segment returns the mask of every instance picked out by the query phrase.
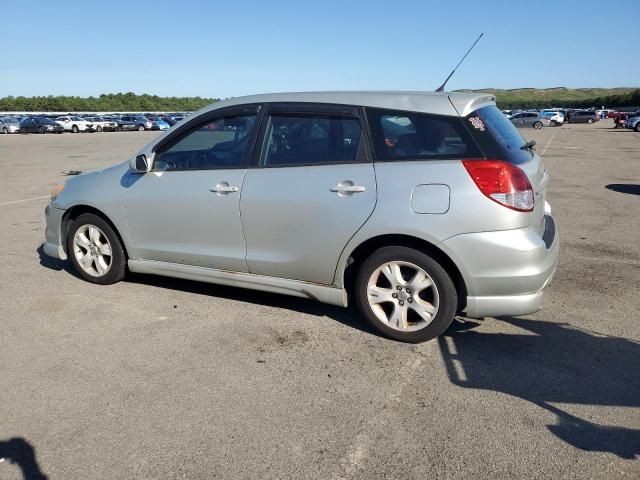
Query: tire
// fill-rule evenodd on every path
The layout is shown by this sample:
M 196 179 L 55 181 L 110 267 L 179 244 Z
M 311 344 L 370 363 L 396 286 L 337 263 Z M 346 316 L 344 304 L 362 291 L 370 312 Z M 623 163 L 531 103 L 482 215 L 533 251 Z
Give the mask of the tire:
M 550 125 L 551 127 L 555 127 L 559 125 L 558 124 L 557 121 L 553 120 L 551 120 Z
M 96 131 L 100 133 L 104 130 L 103 129 L 101 126 L 97 126 Z
M 587 120 L 588 125 L 589 124 L 593 124 L 594 122 L 594 120 L 590 118 Z
M 118 236 L 110 225 L 102 218 L 94 214 L 86 213 L 79 216 L 73 222 L 69 229 L 66 241 L 68 258 L 75 270 L 81 278 L 91 283 L 105 285 L 112 284 L 120 281 L 124 278 L 126 271 L 126 255 Z M 77 244 L 74 240 L 79 231 L 82 238 Z M 84 268 L 80 263 L 83 259 L 87 260 Z M 105 244 L 109 246 L 108 250 L 104 248 Z M 111 255 L 106 254 L 109 250 Z
M 437 261 L 418 250 L 399 246 L 382 247 L 372 253 L 363 263 L 357 272 L 354 295 L 358 309 L 368 323 L 378 332 L 387 337 L 401 342 L 418 343 L 432 339 L 442 334 L 454 320 L 458 304 L 458 295 L 452 279 Z M 434 316 L 427 315 L 427 320 L 416 312 L 422 308 L 431 310 Z M 387 275 L 398 278 L 393 272 L 400 272 L 401 280 L 392 283 Z M 403 325 L 392 326 L 395 318 L 402 318 Z M 422 271 L 424 283 L 416 280 L 418 270 Z M 397 271 L 393 267 L 386 269 L 391 265 L 399 266 Z M 407 313 L 395 316 L 395 311 Z M 428 286 L 421 288 L 420 284 Z
M 78 133 L 79 131 L 79 129 L 77 125 L 73 125 L 71 131 L 72 129 L 72 133 Z
M 137 129 L 139 131 L 144 131 L 145 129 L 146 128 L 142 125 L 139 125 Z
M 637 122 L 634 127 L 635 128 L 633 128 L 635 132 L 640 132 L 640 122 Z
M 9 132 L 7 128 L 5 126 L 2 130 L 2 133 L 5 134 L 9 134 Z
M 44 134 L 46 133 L 46 129 L 44 127 L 40 127 L 39 132 L 40 134 Z
M 543 127 L 543 126 L 542 122 L 538 122 L 540 121 L 533 123 L 533 127 L 536 129 L 542 129 Z

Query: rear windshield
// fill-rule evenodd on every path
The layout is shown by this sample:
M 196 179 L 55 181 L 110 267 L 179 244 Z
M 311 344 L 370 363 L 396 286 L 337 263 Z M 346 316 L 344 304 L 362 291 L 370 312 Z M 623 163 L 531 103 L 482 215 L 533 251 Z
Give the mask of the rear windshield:
M 495 106 L 487 106 L 478 109 L 466 117 L 466 125 L 482 151 L 487 158 L 503 160 L 513 164 L 520 164 L 529 161 L 532 155 L 531 151 L 520 149 L 526 142 L 518 130 L 508 118 Z

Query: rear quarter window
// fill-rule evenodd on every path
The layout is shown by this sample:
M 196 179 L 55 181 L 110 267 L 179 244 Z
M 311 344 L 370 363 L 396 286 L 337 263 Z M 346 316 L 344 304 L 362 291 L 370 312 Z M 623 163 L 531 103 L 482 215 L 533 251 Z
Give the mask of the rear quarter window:
M 373 139 L 376 161 L 388 161 L 473 158 L 480 156 L 480 152 L 459 117 L 412 112 L 367 108 L 367 116 Z
M 474 111 L 465 118 L 465 125 L 484 154 L 487 158 L 506 161 L 513 164 L 521 164 L 531 160 L 531 152 L 520 149 L 526 142 L 518 130 L 509 119 L 504 116 L 496 106 L 486 106 Z

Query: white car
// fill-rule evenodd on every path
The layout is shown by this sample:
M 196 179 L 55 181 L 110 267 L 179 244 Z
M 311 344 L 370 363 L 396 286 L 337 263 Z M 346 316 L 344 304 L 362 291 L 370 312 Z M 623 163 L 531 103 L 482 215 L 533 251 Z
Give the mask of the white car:
M 565 121 L 565 117 L 563 113 L 559 111 L 551 110 L 545 110 L 540 113 L 541 117 L 542 116 L 549 119 L 551 122 L 551 126 L 556 126 L 563 125 Z
M 116 121 L 103 118 L 103 117 L 96 116 L 94 117 L 85 117 L 84 119 L 92 124 L 93 130 L 98 132 L 107 131 L 116 131 L 118 128 L 118 124 Z
M 65 131 L 69 131 L 75 133 L 83 131 L 93 131 L 93 124 L 90 122 L 80 117 L 76 116 L 63 116 L 56 118 L 56 122 L 64 127 Z
M 4 134 L 15 133 L 19 133 L 20 127 L 19 122 L 16 118 L 4 117 L 0 119 L 0 133 Z

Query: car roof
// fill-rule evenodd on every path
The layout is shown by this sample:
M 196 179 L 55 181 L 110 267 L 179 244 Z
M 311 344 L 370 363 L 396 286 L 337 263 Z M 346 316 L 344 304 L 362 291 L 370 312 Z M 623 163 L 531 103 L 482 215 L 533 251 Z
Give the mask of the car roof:
M 495 96 L 490 94 L 461 92 L 387 91 L 337 91 L 333 92 L 299 92 L 262 94 L 225 99 L 203 108 L 196 113 L 202 113 L 232 106 L 255 103 L 278 102 L 302 102 L 336 104 L 353 105 L 400 110 L 404 110 L 447 115 L 455 115 L 457 110 L 460 115 L 465 116 L 482 106 L 495 104 Z

